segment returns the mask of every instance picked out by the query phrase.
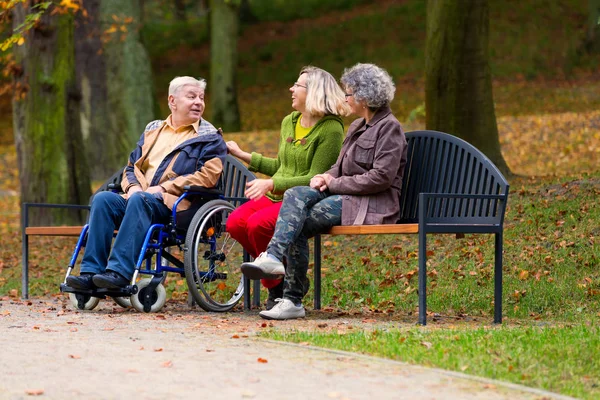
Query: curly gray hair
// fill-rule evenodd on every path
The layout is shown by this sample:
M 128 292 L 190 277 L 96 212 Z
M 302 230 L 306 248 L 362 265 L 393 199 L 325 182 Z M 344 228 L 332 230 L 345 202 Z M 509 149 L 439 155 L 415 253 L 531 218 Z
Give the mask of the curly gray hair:
M 393 100 L 396 88 L 392 79 L 387 71 L 377 65 L 371 64 L 358 63 L 349 69 L 345 69 L 341 81 L 345 88 L 353 90 L 353 96 L 356 101 L 364 101 L 371 110 L 375 110 L 389 104 Z

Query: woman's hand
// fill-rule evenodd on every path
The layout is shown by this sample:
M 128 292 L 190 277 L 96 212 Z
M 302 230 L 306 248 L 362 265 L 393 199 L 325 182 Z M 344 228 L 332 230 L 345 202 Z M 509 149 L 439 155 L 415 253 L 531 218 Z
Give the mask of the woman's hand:
M 245 162 L 250 163 L 251 159 L 251 154 L 242 150 L 241 149 L 238 144 L 234 141 L 227 141 L 226 144 L 229 153 Z
M 264 196 L 268 192 L 274 189 L 273 179 L 256 179 L 251 181 L 246 184 L 246 189 L 245 193 L 246 197 L 252 200 L 257 200 Z
M 329 185 L 329 184 L 333 178 L 333 176 L 329 174 L 318 174 L 313 177 L 310 182 L 310 187 L 321 191 L 322 192 L 328 189 Z

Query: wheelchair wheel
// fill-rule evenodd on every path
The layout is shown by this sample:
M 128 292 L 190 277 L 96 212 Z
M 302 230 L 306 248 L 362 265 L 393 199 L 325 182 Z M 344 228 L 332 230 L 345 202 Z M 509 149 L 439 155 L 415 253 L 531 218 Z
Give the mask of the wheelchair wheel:
M 91 310 L 95 308 L 99 303 L 100 299 L 86 294 L 81 294 L 69 293 L 69 298 L 72 305 L 76 308 L 80 310 Z
M 225 231 L 226 220 L 235 207 L 225 200 L 213 200 L 202 206 L 196 213 L 190 224 L 186 237 L 184 251 L 184 264 L 185 274 L 189 290 L 196 301 L 205 311 L 224 312 L 231 310 L 243 296 L 243 278 L 240 268 L 243 258 L 243 247 Z
M 113 300 L 120 306 L 124 308 L 128 308 L 132 307 L 131 301 L 129 297 L 114 297 Z
M 130 297 L 131 304 L 138 312 L 157 312 L 162 309 L 166 302 L 166 291 L 163 285 L 159 284 L 154 291 L 148 287 L 152 279 L 148 278 L 140 280 L 137 284 L 138 292 Z M 144 311 L 144 300 L 146 295 L 149 295 L 150 303 L 150 307 L 149 311 Z M 152 293 L 148 292 L 152 290 Z

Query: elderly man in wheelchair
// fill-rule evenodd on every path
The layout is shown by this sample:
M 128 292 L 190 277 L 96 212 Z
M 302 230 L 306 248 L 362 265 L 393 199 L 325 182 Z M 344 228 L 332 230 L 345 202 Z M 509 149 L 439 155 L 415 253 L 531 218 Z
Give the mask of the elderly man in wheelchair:
M 216 190 L 227 155 L 227 150 L 221 134 L 213 125 L 201 118 L 205 107 L 204 99 L 205 81 L 189 77 L 177 77 L 170 82 L 168 104 L 172 114 L 165 120 L 149 123 L 130 156 L 129 161 L 121 176 L 122 195 L 111 191 L 101 191 L 93 197 L 88 225 L 84 226 L 60 290 L 69 293 L 72 301 L 80 309 L 93 309 L 100 298 L 113 297 L 118 304 L 124 307 L 131 305 L 140 311 L 150 312 L 158 311 L 165 304 L 166 292 L 162 284 L 166 276 L 165 272 L 175 272 L 186 278 L 190 293 L 201 306 L 210 311 L 225 311 L 234 306 L 243 294 L 242 282 L 230 274 L 238 269 L 242 252 L 241 247 L 235 255 L 231 254 L 234 244 L 224 233 L 225 220 L 234 207 L 224 200 L 214 200 L 206 204 L 209 199 L 223 198 L 223 193 Z M 85 247 L 79 276 L 71 275 L 80 250 Z M 184 263 L 166 248 L 175 245 L 184 252 Z M 152 275 L 151 279 L 137 281 L 139 273 Z M 235 267 L 224 267 L 226 262 L 236 263 Z M 162 265 L 163 258 L 175 266 Z M 154 255 L 156 259 L 154 269 L 151 262 Z M 230 256 L 236 260 L 226 260 Z

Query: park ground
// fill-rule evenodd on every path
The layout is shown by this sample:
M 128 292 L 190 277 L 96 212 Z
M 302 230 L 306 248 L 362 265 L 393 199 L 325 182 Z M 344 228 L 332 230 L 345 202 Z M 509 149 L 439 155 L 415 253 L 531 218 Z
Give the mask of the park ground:
M 416 289 L 417 253 L 416 237 L 330 237 L 324 239 L 323 310 L 318 313 L 311 309 L 312 293 L 307 296 L 307 320 L 266 324 L 239 308 L 224 316 L 181 308 L 186 294 L 185 280 L 175 277 L 167 281 L 169 299 L 165 313 L 146 316 L 106 305 L 97 313 L 76 313 L 56 293 L 75 242 L 71 239 L 34 238 L 31 259 L 31 304 L 20 301 L 20 242 L 18 178 L 8 102 L 4 101 L 0 129 L 0 318 L 7 339 L 12 338 L 24 349 L 38 349 L 41 358 L 74 381 L 80 378 L 78 367 L 101 374 L 93 360 L 115 359 L 113 351 L 97 346 L 94 356 L 75 350 L 101 341 L 91 331 L 128 343 L 132 361 L 141 353 L 145 357 L 117 371 L 136 381 L 152 381 L 148 374 L 168 368 L 186 376 L 203 368 L 187 357 L 227 359 L 201 339 L 205 334 L 217 343 L 256 343 L 258 337 L 353 352 L 510 382 L 584 399 L 600 398 L 600 239 L 600 72 L 597 62 L 578 67 L 570 59 L 585 2 L 527 0 L 515 5 L 505 14 L 499 2 L 492 2 L 491 42 L 495 100 L 501 149 L 513 175 L 505 224 L 503 326 L 492 326 L 493 268 L 493 239 L 485 236 L 434 236 L 429 257 L 429 326 L 415 327 L 418 311 Z M 235 140 L 248 149 L 273 155 L 276 148 L 278 122 L 291 109 L 287 89 L 306 60 L 339 75 L 344 68 L 359 60 L 376 62 L 390 70 L 399 88 L 392 108 L 407 130 L 424 128 L 422 109 L 424 94 L 422 45 L 425 1 L 384 1 L 354 9 L 284 23 L 275 21 L 248 27 L 241 41 L 240 96 L 243 133 L 225 133 L 226 140 Z M 201 42 L 192 51 L 156 31 L 165 46 L 182 49 L 186 59 L 193 58 L 193 68 L 183 60 L 152 58 L 157 88 L 164 88 L 171 76 L 186 74 L 207 76 L 208 48 Z M 263 396 L 251 386 L 278 365 L 259 349 L 272 347 L 261 342 L 242 366 L 253 365 L 251 375 L 244 375 L 239 363 L 234 371 L 246 379 L 239 387 L 241 397 Z M 176 339 L 157 342 L 146 336 L 150 330 L 159 336 L 171 334 L 170 327 L 180 327 L 187 348 L 177 346 L 177 354 L 161 343 L 179 343 Z M 39 389 L 51 398 L 52 388 L 22 384 L 10 398 L 21 398 Z M 325 37 L 341 47 L 320 54 L 311 44 Z M 324 398 L 354 397 L 334 386 L 323 393 Z M 72 340 L 79 347 L 43 347 L 45 338 L 55 344 Z M 220 380 L 204 382 L 200 373 L 193 377 L 212 390 Z M 473 393 L 482 396 L 496 391 L 477 385 Z M 22 358 L 8 366 L 2 364 L 2 371 L 15 371 Z M 143 333 L 145 345 L 136 347 L 137 331 Z M 2 350 L 20 358 L 16 346 Z M 231 377 L 225 362 L 221 377 Z

